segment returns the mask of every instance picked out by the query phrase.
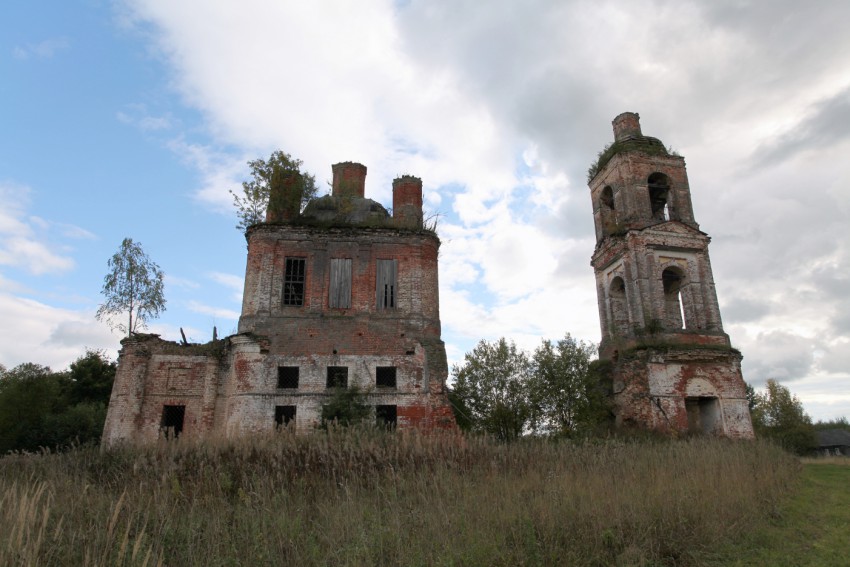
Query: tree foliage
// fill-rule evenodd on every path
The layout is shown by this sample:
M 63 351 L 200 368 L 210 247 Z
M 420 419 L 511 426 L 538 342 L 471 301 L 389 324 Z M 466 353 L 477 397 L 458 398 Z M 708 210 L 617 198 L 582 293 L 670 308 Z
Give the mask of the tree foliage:
M 591 371 L 591 359 L 596 350 L 594 345 L 575 340 L 568 334 L 556 343 L 545 339 L 531 357 L 503 338 L 491 343 L 481 340 L 473 350 L 465 355 L 464 363 L 453 367 L 455 383 L 450 393 L 450 398 L 459 426 L 477 432 L 489 434 L 501 440 L 513 440 L 527 432 L 571 436 L 589 433 L 606 415 L 604 393 L 599 386 L 597 374 Z
M 327 403 L 322 406 L 321 413 L 321 427 L 326 428 L 332 423 L 337 426 L 345 427 L 363 423 L 372 413 L 372 408 L 367 403 L 365 394 L 357 386 L 334 388 L 331 396 Z
M 595 345 L 577 340 L 568 335 L 554 343 L 544 339 L 534 353 L 532 361 L 533 369 L 529 390 L 529 397 L 532 408 L 531 423 L 532 430 L 569 437 L 587 432 L 600 421 L 605 412 L 604 395 L 597 382 L 597 378 L 590 370 L 591 359 L 596 353 Z
M 111 328 L 120 330 L 128 336 L 145 327 L 148 320 L 157 317 L 165 308 L 163 273 L 158 266 L 144 253 L 141 244 L 125 237 L 118 251 L 108 262 L 109 271 L 105 277 L 102 291 L 105 301 L 99 308 L 96 315 L 98 320 L 107 322 Z
M 756 434 L 773 439 L 787 449 L 801 455 L 809 453 L 817 447 L 817 443 L 811 419 L 804 411 L 802 404 L 796 396 L 792 395 L 789 389 L 773 379 L 768 379 L 763 392 L 755 394 L 754 406 L 751 412 L 754 427 Z
M 455 382 L 453 390 L 467 410 L 473 431 L 489 434 L 500 440 L 513 440 L 521 435 L 528 424 L 532 410 L 528 394 L 528 385 L 531 378 L 531 364 L 527 355 L 512 342 L 508 343 L 503 337 L 493 343 L 482 340 L 472 351 L 466 354 L 462 365 L 453 367 Z
M 101 436 L 116 366 L 100 351 L 88 351 L 73 363 L 67 372 L 53 372 L 47 367 L 31 363 L 24 363 L 10 370 L 0 369 L 0 454 L 10 451 L 36 451 L 43 447 L 50 448 L 63 448 L 75 443 L 98 442 Z
M 835 429 L 842 429 L 850 431 L 850 422 L 847 418 L 842 416 L 842 417 L 832 419 L 824 421 L 820 420 L 812 425 L 816 431 L 821 431 Z
M 272 189 L 283 183 L 287 174 L 295 173 L 299 175 L 299 188 L 301 209 L 310 200 L 316 197 L 318 191 L 314 176 L 300 170 L 303 162 L 279 150 L 272 153 L 268 160 L 258 159 L 247 162 L 251 171 L 251 180 L 242 183 L 242 195 L 230 190 L 239 221 L 237 229 L 244 232 L 248 227 L 264 221 Z

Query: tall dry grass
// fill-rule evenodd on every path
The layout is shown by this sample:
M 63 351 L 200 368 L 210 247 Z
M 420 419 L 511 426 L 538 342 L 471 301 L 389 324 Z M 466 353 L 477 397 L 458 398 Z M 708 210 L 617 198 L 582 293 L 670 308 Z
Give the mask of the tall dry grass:
M 799 463 L 767 442 L 742 443 L 705 439 L 672 442 L 610 440 L 581 444 L 532 441 L 503 445 L 483 439 L 353 430 L 302 436 L 283 435 L 231 441 L 166 444 L 105 452 L 86 447 L 61 455 L 15 455 L 0 459 L 0 564 L 9 565 L 585 565 L 696 564 L 716 544 L 764 521 L 798 480 Z

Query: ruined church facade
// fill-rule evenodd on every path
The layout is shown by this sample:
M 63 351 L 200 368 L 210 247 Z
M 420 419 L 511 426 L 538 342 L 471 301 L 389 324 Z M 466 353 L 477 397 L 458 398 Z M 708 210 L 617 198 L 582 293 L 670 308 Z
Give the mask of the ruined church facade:
M 365 195 L 366 166 L 348 162 L 333 165 L 333 193 L 311 201 L 301 213 L 298 174 L 288 175 L 271 195 L 266 221 L 247 230 L 248 251 L 242 311 L 236 335 L 202 345 L 168 342 L 155 335 L 135 335 L 123 341 L 103 436 L 105 446 L 125 442 L 147 442 L 166 437 L 236 436 L 280 429 L 308 431 L 320 424 L 322 408 L 340 388 L 356 388 L 363 392 L 376 422 L 402 428 L 438 429 L 456 427 L 445 389 L 448 367 L 440 330 L 438 281 L 438 236 L 423 225 L 421 180 L 407 175 L 393 181 L 393 214 Z
M 602 337 L 599 353 L 608 370 L 614 417 L 618 426 L 648 429 L 668 433 L 695 433 L 741 438 L 754 437 L 741 370 L 742 355 L 732 347 L 722 325 L 708 251 L 710 237 L 700 230 L 694 216 L 684 158 L 668 152 L 660 140 L 642 135 L 638 114 L 626 112 L 613 119 L 615 141 L 602 152 L 589 182 L 597 243 L 591 262 L 595 273 Z

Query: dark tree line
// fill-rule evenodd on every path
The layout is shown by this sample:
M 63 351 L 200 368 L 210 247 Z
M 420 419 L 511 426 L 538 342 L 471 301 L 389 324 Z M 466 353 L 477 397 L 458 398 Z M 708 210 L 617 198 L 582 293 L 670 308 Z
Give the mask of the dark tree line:
M 72 363 L 67 371 L 53 372 L 47 367 L 32 363 L 25 363 L 8 370 L 0 364 L 0 455 L 12 451 L 37 451 L 43 448 L 62 449 L 77 443 L 96 443 L 100 441 L 117 364 L 98 351 L 89 351 Z

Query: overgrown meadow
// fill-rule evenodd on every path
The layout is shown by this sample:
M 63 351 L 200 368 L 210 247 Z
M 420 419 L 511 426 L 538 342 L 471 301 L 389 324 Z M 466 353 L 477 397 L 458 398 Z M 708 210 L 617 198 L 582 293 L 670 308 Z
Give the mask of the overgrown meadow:
M 504 445 L 481 438 L 351 429 L 297 436 L 286 433 L 235 441 L 178 442 L 101 452 L 95 447 L 84 447 L 60 454 L 20 454 L 0 458 L 0 565 L 201 565 L 678 565 L 699 564 L 714 546 L 766 521 L 798 481 L 800 464 L 793 457 L 765 442 L 738 442 L 699 438 L 676 441 L 611 439 L 582 443 L 534 439 Z

